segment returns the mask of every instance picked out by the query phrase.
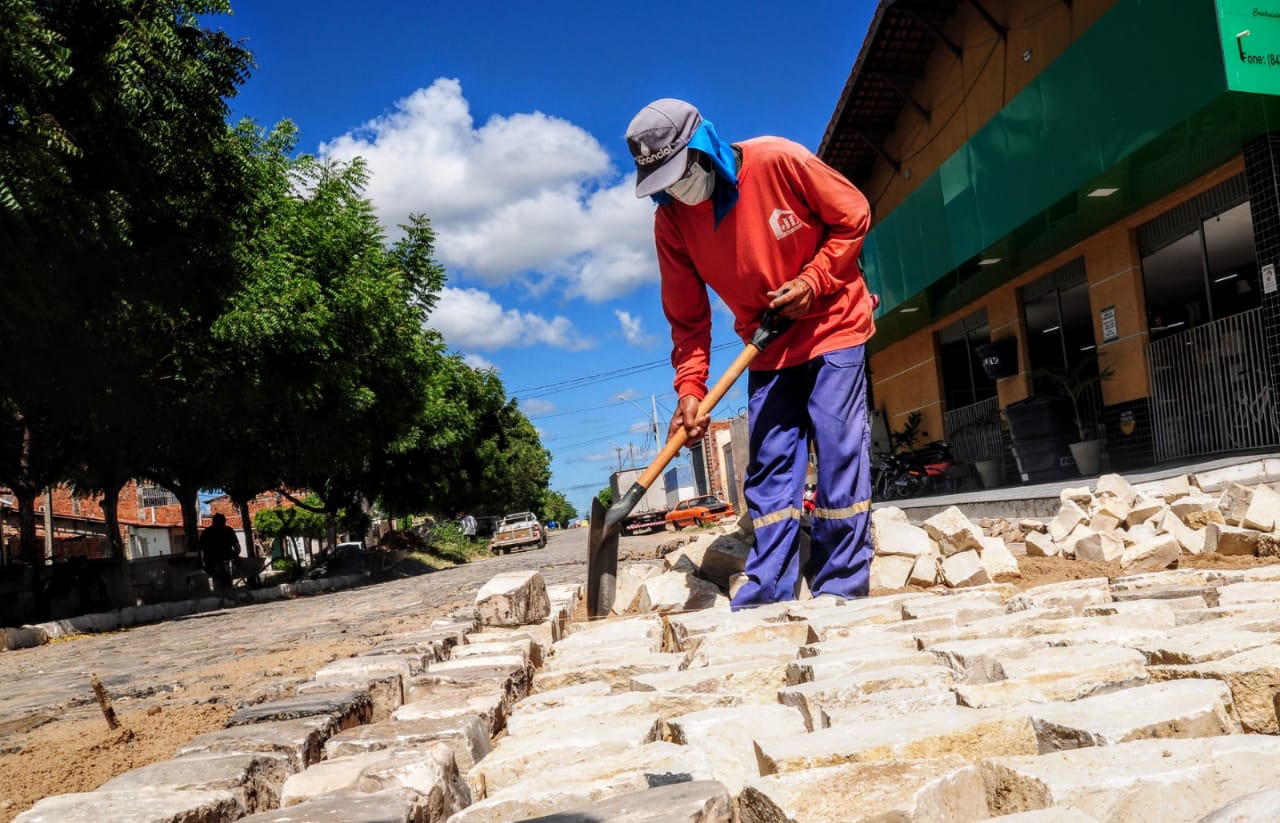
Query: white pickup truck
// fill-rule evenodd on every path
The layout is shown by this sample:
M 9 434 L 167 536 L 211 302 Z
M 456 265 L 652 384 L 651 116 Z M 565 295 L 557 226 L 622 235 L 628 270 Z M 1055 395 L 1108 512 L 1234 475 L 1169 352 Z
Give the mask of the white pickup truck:
M 511 549 L 528 546 L 543 548 L 546 544 L 546 531 L 532 512 L 521 512 L 507 515 L 503 517 L 490 541 L 490 550 L 493 554 L 508 553 Z

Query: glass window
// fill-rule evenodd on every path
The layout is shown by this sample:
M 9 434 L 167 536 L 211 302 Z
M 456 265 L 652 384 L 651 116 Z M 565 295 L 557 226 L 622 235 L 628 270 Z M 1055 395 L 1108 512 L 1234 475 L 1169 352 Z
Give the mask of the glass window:
M 976 348 L 990 342 L 990 331 L 985 310 L 980 310 L 938 332 L 938 347 L 944 395 L 944 410 L 953 410 L 996 396 L 996 382 L 987 377 Z
M 1195 230 L 1141 258 L 1150 337 L 1155 340 L 1172 333 L 1256 308 L 1260 305 L 1260 292 L 1250 204 L 1245 202 L 1203 219 Z
M 1218 319 L 1253 309 L 1261 305 L 1258 271 L 1250 205 L 1246 202 L 1204 221 L 1203 227 L 1213 318 Z

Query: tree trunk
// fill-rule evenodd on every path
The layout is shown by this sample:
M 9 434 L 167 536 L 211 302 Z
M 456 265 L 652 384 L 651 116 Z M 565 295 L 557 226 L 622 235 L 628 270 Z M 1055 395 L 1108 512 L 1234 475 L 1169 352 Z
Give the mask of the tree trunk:
M 36 533 L 36 520 L 35 501 L 39 490 L 24 486 L 19 487 L 15 484 L 13 491 L 18 505 L 19 527 L 19 557 L 30 566 L 44 565 L 43 546 Z
M 108 482 L 103 492 L 103 498 L 100 505 L 104 516 L 104 525 L 110 555 L 118 559 L 121 573 L 121 588 L 118 596 L 124 596 L 123 605 L 133 605 L 136 601 L 133 586 L 131 565 L 120 530 L 118 513 L 119 493 L 123 483 L 115 484 Z M 113 602 L 116 596 L 112 596 Z
M 242 528 L 246 550 L 246 555 L 250 557 L 259 557 L 261 556 L 254 538 L 254 533 L 249 504 L 246 500 L 237 504 L 242 522 Z
M 103 492 L 103 496 L 100 506 L 103 513 L 110 556 L 118 558 L 127 578 L 128 574 L 128 559 L 120 529 L 118 513 L 119 493 L 123 484 L 115 485 L 108 483 Z
M 337 542 L 337 512 L 330 510 L 325 512 L 326 534 L 326 539 L 328 543 L 328 551 L 332 553 L 336 552 Z
M 186 551 L 190 552 L 199 551 L 200 521 L 198 498 L 198 488 L 193 485 L 181 484 L 183 485 L 174 484 L 170 490 L 178 497 L 182 512 L 185 546 Z

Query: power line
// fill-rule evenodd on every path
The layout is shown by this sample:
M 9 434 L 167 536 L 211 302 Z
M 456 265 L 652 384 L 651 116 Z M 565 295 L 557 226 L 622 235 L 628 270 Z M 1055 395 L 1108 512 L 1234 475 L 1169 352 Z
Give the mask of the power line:
M 596 383 L 602 380 L 628 376 L 661 367 L 670 367 L 670 361 L 665 359 L 623 367 L 618 369 L 522 389 L 509 391 L 509 396 L 531 399 L 572 390 Z M 740 347 L 740 343 L 735 341 L 711 347 L 710 351 L 715 352 Z

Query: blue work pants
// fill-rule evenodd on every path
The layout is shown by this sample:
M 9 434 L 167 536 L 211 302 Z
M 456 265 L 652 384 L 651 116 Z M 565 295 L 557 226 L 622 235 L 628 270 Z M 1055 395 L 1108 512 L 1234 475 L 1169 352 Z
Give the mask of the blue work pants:
M 747 580 L 731 602 L 734 609 L 796 599 L 801 571 L 799 553 L 800 520 L 808 461 L 808 440 L 812 437 L 817 458 L 817 487 L 807 576 L 812 594 L 850 598 L 868 595 L 872 548 L 870 536 L 870 437 L 866 399 L 866 374 L 863 345 L 823 354 L 801 365 L 773 371 L 751 371 L 749 377 L 750 460 L 743 486 L 756 541 L 746 561 Z

